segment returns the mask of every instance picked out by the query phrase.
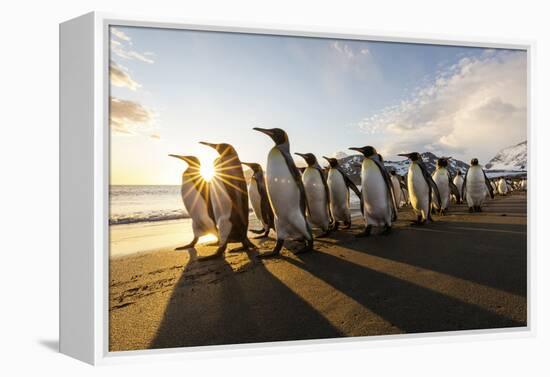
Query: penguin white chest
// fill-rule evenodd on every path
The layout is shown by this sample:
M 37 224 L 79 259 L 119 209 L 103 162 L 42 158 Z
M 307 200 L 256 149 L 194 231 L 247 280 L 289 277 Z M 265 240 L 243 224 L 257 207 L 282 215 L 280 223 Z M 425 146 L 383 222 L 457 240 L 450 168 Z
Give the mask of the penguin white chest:
M 248 189 L 249 193 L 249 199 L 256 217 L 263 223 L 265 224 L 265 222 L 263 218 L 262 219 L 261 202 L 261 197 L 259 192 L 258 185 L 256 179 L 252 178 L 250 182 Z
M 460 192 L 462 191 L 463 181 L 463 180 L 462 176 L 457 175 L 453 180 L 453 182 Z
M 303 182 L 308 204 L 308 210 L 310 221 L 314 226 L 324 228 L 328 227 L 329 220 L 328 216 L 327 195 L 325 187 L 320 172 L 316 169 L 308 166 L 303 173 Z
M 284 156 L 277 148 L 273 148 L 269 153 L 266 171 L 266 182 L 268 195 L 272 206 L 275 218 L 275 226 L 278 238 L 283 239 L 299 237 L 310 237 L 309 230 L 301 209 L 301 192 L 288 166 Z
M 424 212 L 424 216 L 427 217 L 429 208 L 429 187 L 427 182 L 420 167 L 415 163 L 411 163 L 408 172 L 408 176 L 407 180 L 409 196 L 412 206 L 416 211 L 420 211 Z
M 380 170 L 376 163 L 369 158 L 365 158 L 362 163 L 361 178 L 361 182 L 364 206 L 364 217 L 368 225 L 380 226 L 386 224 L 391 225 L 391 204 L 389 200 L 389 195 L 388 188 Z
M 499 181 L 498 186 L 498 190 L 501 195 L 505 195 L 508 191 L 508 189 L 507 184 L 505 180 L 501 178 Z
M 197 189 L 192 178 L 186 177 L 185 174 L 182 178 L 181 194 L 184 205 L 188 213 L 192 220 L 192 226 L 196 236 L 200 236 L 209 233 L 215 233 L 216 228 L 214 222 L 208 214 L 208 207 L 206 201 Z
M 466 184 L 466 198 L 469 207 L 478 206 L 482 204 L 486 196 L 487 190 L 485 182 L 485 178 L 484 174 L 482 170 L 479 166 L 471 166 L 467 173 Z
M 444 210 L 448 207 L 450 196 L 450 191 L 448 173 L 445 168 L 437 168 L 433 175 L 433 179 L 436 184 L 437 185 L 441 200 L 441 206 Z M 432 194 L 435 196 L 435 193 Z M 433 202 L 435 203 L 435 199 Z
M 267 186 L 269 196 L 273 206 L 275 215 L 279 216 L 283 214 L 282 211 L 292 210 L 296 208 L 300 200 L 300 193 L 284 157 L 278 149 L 273 148 L 269 154 L 268 159 L 266 172 Z
M 327 182 L 329 187 L 331 212 L 336 221 L 348 221 L 349 215 L 349 191 L 342 175 L 337 169 L 332 168 L 329 170 Z
M 402 198 L 402 193 L 400 184 L 399 179 L 397 176 L 393 175 L 391 177 L 391 182 L 393 187 L 396 203 L 396 204 L 399 208 L 401 206 Z

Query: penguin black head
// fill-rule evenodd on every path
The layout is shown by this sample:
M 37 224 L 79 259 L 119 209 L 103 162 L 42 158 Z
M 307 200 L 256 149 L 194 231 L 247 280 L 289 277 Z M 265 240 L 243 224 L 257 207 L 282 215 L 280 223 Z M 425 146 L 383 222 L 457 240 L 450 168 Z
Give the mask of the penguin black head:
M 323 157 L 324 159 L 328 161 L 331 168 L 336 168 L 338 165 L 338 160 L 335 158 L 331 158 L 324 156 Z
M 438 167 L 447 167 L 448 165 L 448 160 L 452 157 L 440 157 L 437 161 L 437 163 L 436 163 Z
M 197 157 L 193 156 L 186 156 L 171 154 L 169 154 L 169 156 L 180 159 L 184 161 L 188 164 L 190 168 L 193 168 L 200 169 L 200 161 Z
M 397 154 L 400 156 L 406 157 L 412 161 L 417 161 L 422 160 L 421 155 L 417 152 L 410 152 L 412 153 Z
M 263 133 L 271 137 L 273 141 L 274 141 L 276 145 L 281 145 L 287 143 L 288 143 L 288 137 L 285 131 L 279 128 L 275 128 L 267 129 L 256 127 L 252 129 Z
M 257 163 L 253 163 L 241 162 L 241 164 L 246 166 L 250 168 L 254 173 L 256 173 L 260 171 L 262 171 L 261 165 L 260 165 Z
M 396 174 L 396 170 L 394 169 L 393 168 L 390 172 L 391 175 L 395 176 Z
M 477 158 L 473 158 L 471 161 L 471 165 L 473 166 L 477 166 L 479 163 L 478 159 Z
M 236 154 L 236 152 L 232 145 L 224 143 L 217 144 L 204 142 L 199 143 L 210 147 L 216 150 L 220 156 L 224 157 L 225 156 L 229 154 Z
M 382 157 L 377 153 L 377 152 L 375 148 L 371 146 L 365 146 L 363 147 L 351 147 L 347 149 L 352 150 L 354 150 L 359 152 L 364 155 L 364 157 L 370 158 L 371 157 L 376 156 L 380 158 Z
M 461 170 L 457 170 L 457 176 L 461 176 L 462 175 L 462 171 Z
M 317 162 L 316 156 L 311 153 L 306 153 L 304 154 L 296 152 L 295 154 L 301 156 L 305 160 L 308 165 L 308 166 L 312 166 L 316 164 Z

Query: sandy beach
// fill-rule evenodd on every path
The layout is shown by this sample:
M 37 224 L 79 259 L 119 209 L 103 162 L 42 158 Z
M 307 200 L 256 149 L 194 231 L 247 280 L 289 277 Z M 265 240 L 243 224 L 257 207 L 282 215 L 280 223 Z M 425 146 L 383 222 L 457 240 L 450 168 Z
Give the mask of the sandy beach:
M 339 231 L 326 238 L 315 241 L 315 252 L 297 256 L 285 248 L 282 257 L 269 260 L 255 259 L 255 253 L 227 253 L 223 260 L 197 262 L 196 256 L 212 253 L 215 247 L 201 245 L 191 251 L 173 251 L 174 233 L 178 226 L 176 222 L 151 226 L 148 231 L 149 246 L 137 254 L 117 253 L 110 263 L 110 351 L 310 339 L 374 335 L 527 326 L 527 226 L 526 193 L 517 193 L 487 201 L 484 213 L 469 214 L 465 205 L 453 206 L 449 214 L 424 227 L 411 227 L 412 209 L 403 207 L 391 235 L 357 239 L 353 235 L 363 226 L 356 216 L 351 230 Z M 131 250 L 131 237 L 143 237 L 138 228 L 126 227 L 111 228 L 120 250 Z M 270 249 L 274 243 L 273 238 L 255 242 L 261 250 Z

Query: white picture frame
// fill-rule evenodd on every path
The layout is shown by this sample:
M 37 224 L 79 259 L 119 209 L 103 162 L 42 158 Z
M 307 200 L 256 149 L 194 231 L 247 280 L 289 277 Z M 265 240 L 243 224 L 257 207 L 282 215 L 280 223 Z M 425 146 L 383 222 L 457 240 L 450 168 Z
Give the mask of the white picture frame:
M 100 364 L 190 357 L 195 358 L 241 354 L 279 353 L 315 350 L 332 350 L 359 347 L 377 347 L 402 343 L 449 342 L 534 336 L 536 325 L 534 315 L 534 253 L 532 239 L 534 212 L 532 190 L 528 194 L 528 224 L 527 287 L 528 316 L 526 329 L 497 329 L 402 335 L 393 335 L 238 345 L 198 347 L 137 351 L 109 352 L 108 315 L 109 227 L 108 223 L 109 161 L 109 117 L 108 110 L 109 76 L 109 25 L 129 26 L 297 36 L 479 47 L 520 49 L 526 51 L 528 68 L 528 140 L 535 140 L 535 130 L 532 123 L 532 82 L 533 72 L 532 57 L 535 47 L 533 41 L 499 40 L 480 38 L 441 37 L 437 35 L 388 33 L 357 30 L 246 24 L 223 22 L 213 24 L 191 20 L 149 17 L 141 17 L 93 12 L 60 24 L 60 352 L 91 364 Z M 535 170 L 534 151 L 535 143 L 530 143 L 528 151 L 531 170 Z M 532 187 L 536 185 L 535 176 L 530 174 Z

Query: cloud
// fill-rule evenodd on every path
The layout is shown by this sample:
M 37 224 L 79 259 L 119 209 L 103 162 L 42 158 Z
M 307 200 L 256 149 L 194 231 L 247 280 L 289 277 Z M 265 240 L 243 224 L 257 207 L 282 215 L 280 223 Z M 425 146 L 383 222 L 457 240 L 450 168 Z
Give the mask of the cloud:
M 356 53 L 348 44 L 340 41 L 334 41 L 332 42 L 331 43 L 331 47 L 339 53 L 343 55 L 349 59 L 351 59 L 355 57 Z
M 127 68 L 117 64 L 113 60 L 110 63 L 110 81 L 112 85 L 119 87 L 125 87 L 129 89 L 134 91 L 142 86 L 132 79 L 129 74 Z
M 111 28 L 110 30 L 113 35 L 119 39 L 124 41 L 131 42 L 131 39 L 123 32 L 116 28 L 112 27 Z
M 526 76 L 527 70 L 525 53 L 517 51 L 506 51 L 486 50 L 478 57 L 464 57 L 455 64 L 434 74 L 429 83 L 418 87 L 410 97 L 362 120 L 359 125 L 365 132 L 385 135 L 390 142 L 383 146 L 384 153 L 392 155 L 402 152 L 429 150 L 437 154 L 452 154 L 462 159 L 468 159 L 474 156 L 479 157 L 482 161 L 490 159 L 500 148 L 525 140 L 527 129 Z
M 347 42 L 336 40 L 330 42 L 330 47 L 335 51 L 341 56 L 348 60 L 352 60 L 357 59 L 364 58 L 365 56 L 370 54 L 370 50 L 366 47 L 364 42 L 355 41 L 351 42 Z
M 158 135 L 155 120 L 155 115 L 151 110 L 136 102 L 113 97 L 110 97 L 110 122 L 111 128 L 114 133 L 131 134 L 140 134 L 154 137 Z
M 123 32 L 115 28 L 111 28 L 111 38 L 110 45 L 112 54 L 113 53 L 119 57 L 128 60 L 136 60 L 151 64 L 155 63 L 153 59 L 155 55 L 151 52 L 139 52 L 132 48 L 133 44 L 131 38 Z

